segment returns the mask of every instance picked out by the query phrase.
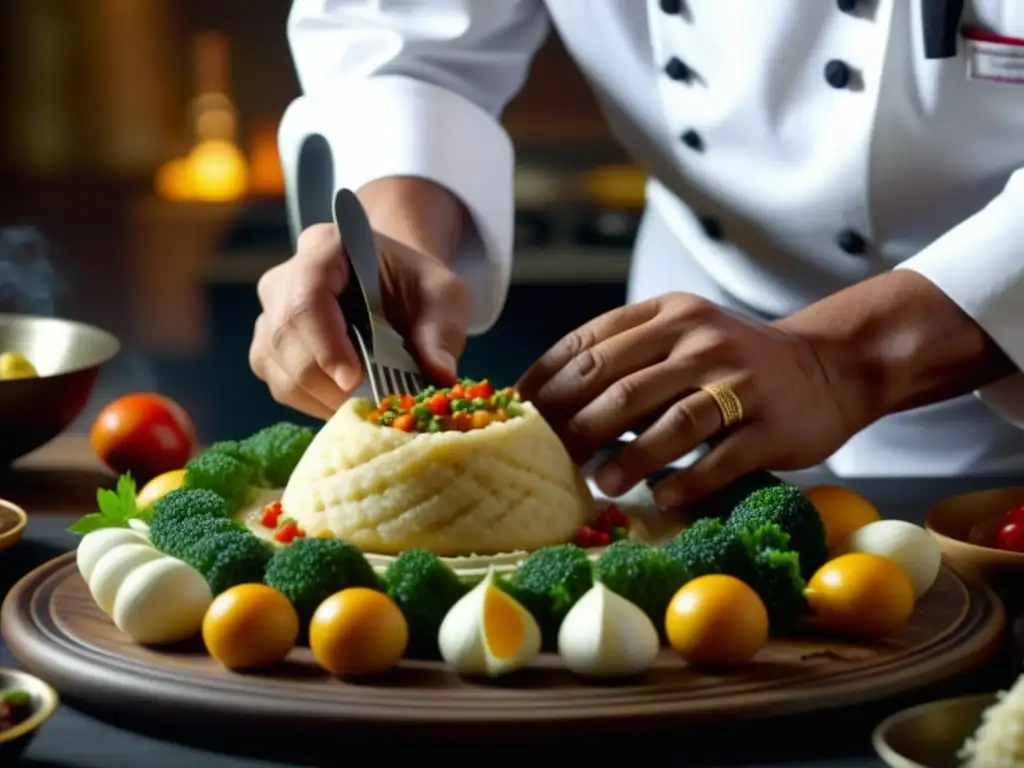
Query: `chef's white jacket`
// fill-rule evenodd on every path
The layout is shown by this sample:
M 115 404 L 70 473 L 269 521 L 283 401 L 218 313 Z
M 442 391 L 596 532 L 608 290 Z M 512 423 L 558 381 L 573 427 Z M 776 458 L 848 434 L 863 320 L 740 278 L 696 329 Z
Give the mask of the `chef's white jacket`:
M 292 104 L 281 123 L 280 140 L 292 219 L 298 225 L 327 219 L 332 190 L 395 175 L 422 176 L 448 188 L 464 202 L 474 221 L 455 264 L 474 290 L 472 333 L 484 332 L 498 318 L 508 289 L 513 241 L 513 145 L 498 121 L 502 108 L 523 84 L 531 59 L 553 25 L 594 89 L 616 137 L 649 172 L 646 210 L 631 270 L 630 300 L 682 289 L 767 317 L 783 316 L 855 282 L 893 268 L 912 269 L 927 277 L 987 331 L 1020 368 L 1024 362 L 1024 0 L 966 0 L 961 16 L 945 26 L 953 41 L 939 39 L 922 3 L 946 4 L 944 0 L 295 0 L 287 29 L 305 95 Z M 1024 467 L 1024 375 L 1019 373 L 977 394 L 884 419 L 855 437 L 828 462 L 838 475 L 941 474 Z

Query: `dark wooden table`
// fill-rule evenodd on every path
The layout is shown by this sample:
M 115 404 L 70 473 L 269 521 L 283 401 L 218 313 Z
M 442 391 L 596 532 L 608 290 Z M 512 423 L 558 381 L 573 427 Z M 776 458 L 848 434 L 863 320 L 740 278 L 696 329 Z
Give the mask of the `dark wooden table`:
M 73 702 L 65 702 L 28 750 L 22 765 L 53 768 L 253 768 L 296 765 L 338 765 L 341 758 L 422 760 L 456 754 L 459 761 L 493 761 L 495 755 L 524 759 L 553 758 L 555 762 L 608 758 L 609 750 L 626 747 L 603 742 L 600 732 L 594 734 L 593 743 L 553 743 L 541 746 L 440 744 L 435 743 L 345 744 L 331 760 L 318 760 L 310 755 L 295 763 L 288 734 L 281 733 L 281 755 L 245 755 L 246 744 L 220 743 L 215 736 L 177 732 L 172 722 L 158 734 L 143 735 L 97 719 L 74 708 Z M 644 737 L 635 748 L 646 766 L 746 766 L 750 768 L 876 768 L 881 765 L 870 745 L 870 732 L 884 716 L 906 706 L 949 695 L 988 690 L 1009 684 L 1019 665 L 1009 652 L 972 676 L 893 700 L 811 716 L 784 718 L 736 727 L 671 732 Z M 64 530 L 74 518 L 93 509 L 96 487 L 112 480 L 90 453 L 83 437 L 64 437 L 19 463 L 11 472 L 0 476 L 0 496 L 21 504 L 30 512 L 30 523 L 22 543 L 0 556 L 0 586 L 4 594 L 26 572 L 75 546 L 76 538 Z M 1019 482 L 1022 478 L 988 478 L 863 480 L 848 483 L 873 499 L 886 515 L 920 522 L 931 503 L 954 493 Z M 0 645 L 0 666 L 16 665 L 6 648 Z

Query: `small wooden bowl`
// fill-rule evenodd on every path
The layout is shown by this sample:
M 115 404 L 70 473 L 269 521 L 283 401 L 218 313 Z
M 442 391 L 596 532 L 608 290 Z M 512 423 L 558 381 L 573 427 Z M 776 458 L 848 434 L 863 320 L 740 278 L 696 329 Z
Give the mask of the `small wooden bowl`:
M 979 727 L 983 712 L 996 701 L 996 696 L 990 693 L 948 699 L 932 702 L 901 711 L 884 720 L 874 731 L 872 740 L 875 751 L 890 768 L 958 768 L 963 763 L 957 756 L 964 743 Z
M 1017 486 L 969 493 L 951 497 L 935 505 L 926 515 L 925 526 L 938 541 L 945 561 L 962 576 L 982 580 L 995 590 L 1011 609 L 1021 607 L 1020 585 L 1024 582 L 1024 553 L 1011 552 L 970 542 L 968 538 L 974 526 L 996 519 L 1014 506 L 1024 503 L 1024 487 Z
M 28 516 L 24 509 L 4 499 L 0 499 L 0 551 L 8 548 L 20 541 L 27 525 Z
M 0 691 L 12 689 L 24 691 L 32 698 L 32 713 L 27 719 L 10 729 L 0 732 L 0 765 L 12 765 L 29 745 L 41 725 L 53 715 L 59 706 L 59 696 L 53 688 L 43 681 L 22 671 L 13 669 L 0 669 Z

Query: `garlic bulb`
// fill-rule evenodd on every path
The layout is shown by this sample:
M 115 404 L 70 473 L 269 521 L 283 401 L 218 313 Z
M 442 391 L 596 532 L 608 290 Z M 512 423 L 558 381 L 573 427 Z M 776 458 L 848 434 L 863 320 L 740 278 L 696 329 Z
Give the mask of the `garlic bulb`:
M 653 623 L 639 607 L 598 582 L 572 607 L 561 624 L 558 637 L 558 650 L 566 666 L 577 675 L 592 677 L 620 677 L 638 674 L 649 668 L 657 657 L 660 647 L 659 635 Z

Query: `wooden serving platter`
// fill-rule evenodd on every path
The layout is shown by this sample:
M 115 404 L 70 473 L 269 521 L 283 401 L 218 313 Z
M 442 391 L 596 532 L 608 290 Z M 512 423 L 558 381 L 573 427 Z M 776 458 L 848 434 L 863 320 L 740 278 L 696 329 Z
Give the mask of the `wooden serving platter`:
M 439 663 L 410 661 L 374 680 L 340 681 L 316 668 L 307 649 L 296 649 L 282 668 L 265 675 L 229 673 L 207 656 L 199 644 L 167 649 L 141 647 L 119 632 L 93 602 L 70 552 L 36 569 L 13 587 L 2 607 L 2 632 L 10 649 L 20 663 L 79 704 L 116 715 L 121 724 L 157 719 L 174 722 L 176 727 L 215 727 L 223 733 L 285 728 L 291 738 L 328 744 L 349 729 L 383 729 L 392 737 L 425 732 L 455 736 L 499 731 L 506 737 L 614 728 L 673 726 L 796 713 L 872 700 L 922 687 L 966 672 L 992 658 L 1000 643 L 1005 620 L 1000 602 L 985 585 L 965 582 L 945 567 L 907 626 L 883 643 L 859 645 L 812 637 L 772 641 L 750 666 L 732 674 L 703 674 L 690 669 L 667 649 L 644 677 L 621 684 L 582 683 L 562 667 L 557 656 L 545 655 L 532 667 L 498 682 L 461 679 Z

